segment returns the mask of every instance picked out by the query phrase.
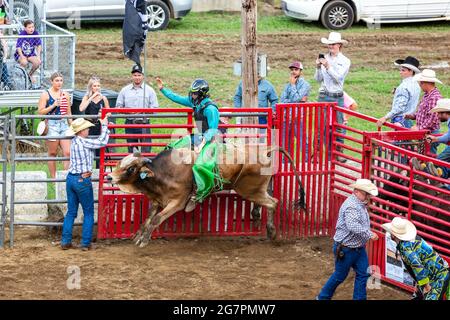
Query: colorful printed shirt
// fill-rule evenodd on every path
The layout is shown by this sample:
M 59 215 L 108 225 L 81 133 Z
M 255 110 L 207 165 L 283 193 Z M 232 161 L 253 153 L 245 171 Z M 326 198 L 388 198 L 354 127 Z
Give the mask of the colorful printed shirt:
M 437 253 L 429 244 L 419 237 L 413 241 L 400 241 L 397 247 L 397 249 L 401 256 L 406 268 L 417 282 L 419 286 L 423 286 L 429 283 L 432 286 L 433 290 L 438 289 L 443 286 L 440 284 L 448 277 L 449 267 L 447 262 L 441 257 Z M 427 296 L 427 299 L 432 298 Z
M 19 33 L 19 36 L 23 36 L 17 40 L 16 46 L 15 59 L 17 60 L 19 59 L 19 55 L 17 51 L 18 48 L 20 48 L 22 52 L 22 54 L 26 57 L 37 56 L 36 48 L 42 45 L 42 40 L 38 37 L 22 37 L 24 36 L 28 36 L 29 34 L 24 30 Z M 40 34 L 36 31 L 34 31 L 32 35 L 34 36 Z
M 442 99 L 442 95 L 437 88 L 435 88 L 429 92 L 425 93 L 415 115 L 416 117 L 416 121 L 418 129 L 423 130 L 428 130 L 432 131 L 439 130 L 440 126 L 440 122 L 437 113 L 431 112 L 430 113 L 431 109 L 435 107 L 439 99 Z
M 370 226 L 370 220 L 366 205 L 362 202 L 353 194 L 345 200 L 340 209 L 338 219 L 336 226 L 336 232 L 333 240 L 347 247 L 356 248 L 364 247 L 371 237 Z
M 416 110 L 419 101 L 420 95 L 420 87 L 417 81 L 412 77 L 404 78 L 399 87 L 396 88 L 393 100 L 392 105 L 391 111 L 384 117 L 387 119 L 391 119 L 397 116 L 403 116 L 406 114 L 413 114 Z

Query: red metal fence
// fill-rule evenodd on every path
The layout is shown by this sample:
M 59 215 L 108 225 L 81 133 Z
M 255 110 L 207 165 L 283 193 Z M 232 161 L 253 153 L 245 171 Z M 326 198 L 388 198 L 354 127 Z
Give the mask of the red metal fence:
M 301 104 L 278 104 L 273 124 L 271 109 L 244 109 L 222 108 L 220 112 L 262 112 L 268 119 L 267 125 L 221 125 L 229 130 L 223 138 L 265 138 L 269 146 L 274 140 L 292 155 L 306 194 L 307 211 L 293 211 L 292 204 L 298 199 L 299 187 L 295 179 L 294 170 L 285 157 L 279 154 L 279 168 L 273 180 L 273 196 L 280 200 L 275 216 L 275 223 L 279 238 L 284 239 L 314 236 L 333 236 L 335 224 L 340 206 L 351 193 L 349 185 L 359 178 L 372 179 L 379 186 L 380 194 L 371 205 L 371 218 L 373 229 L 380 235 L 380 240 L 368 243 L 371 264 L 379 267 L 382 279 L 406 289 L 411 289 L 410 285 L 390 278 L 387 274 L 387 243 L 380 225 L 397 216 L 407 217 L 416 225 L 419 234 L 436 248 L 448 260 L 450 256 L 450 192 L 442 187 L 447 181 L 415 169 L 410 162 L 412 156 L 422 161 L 449 168 L 449 164 L 428 156 L 429 146 L 425 140 L 426 131 L 411 131 L 386 123 L 382 131 L 376 127 L 377 119 L 338 107 L 333 103 L 305 103 Z M 154 236 L 265 236 L 266 213 L 263 209 L 262 222 L 254 221 L 250 213 L 254 204 L 241 199 L 235 192 L 222 191 L 213 195 L 191 213 L 178 212 L 155 231 Z M 100 183 L 98 238 L 131 238 L 146 217 L 151 204 L 143 195 L 126 195 L 110 185 Z M 139 136 L 153 139 L 151 143 L 137 143 L 136 146 L 164 147 L 174 136 L 166 130 L 181 129 L 179 136 L 191 133 L 194 127 L 191 108 L 176 109 L 111 109 L 102 111 L 116 114 L 147 113 L 162 116 L 181 116 L 183 120 L 171 123 L 143 125 L 153 130 L 151 134 Z M 123 150 L 129 143 L 113 141 L 134 137 L 120 132 L 135 125 L 114 124 L 109 127 L 116 130 L 106 150 L 101 150 L 100 182 L 122 156 L 129 154 Z M 357 121 L 364 130 L 355 129 L 350 125 L 339 124 L 336 120 L 336 111 L 345 113 L 352 117 L 350 124 Z M 236 132 L 236 129 L 265 129 L 266 133 Z M 338 137 L 344 138 L 344 142 L 337 142 Z

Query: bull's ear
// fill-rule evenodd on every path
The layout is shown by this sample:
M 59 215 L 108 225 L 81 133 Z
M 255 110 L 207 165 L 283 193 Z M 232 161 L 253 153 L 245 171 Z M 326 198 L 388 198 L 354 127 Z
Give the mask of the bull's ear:
M 133 156 L 138 157 L 142 156 L 141 155 L 141 152 L 135 147 L 133 149 Z
M 154 172 L 150 170 L 150 169 L 145 166 L 143 166 L 140 170 L 139 175 L 141 180 L 143 180 L 147 178 L 152 177 L 154 176 Z

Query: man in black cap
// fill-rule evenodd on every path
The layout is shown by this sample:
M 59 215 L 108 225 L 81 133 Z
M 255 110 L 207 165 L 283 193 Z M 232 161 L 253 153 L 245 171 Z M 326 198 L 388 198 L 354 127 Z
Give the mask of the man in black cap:
M 383 117 L 378 120 L 377 125 L 379 128 L 390 118 L 392 123 L 408 128 L 411 128 L 413 124 L 412 120 L 405 118 L 405 115 L 414 114 L 418 105 L 421 91 L 419 84 L 413 77 L 416 74 L 420 73 L 419 66 L 419 62 L 415 57 L 409 56 L 404 59 L 397 59 L 394 64 L 400 67 L 400 75 L 403 79 L 399 87 L 395 89 L 391 111 L 389 112 Z
M 132 77 L 132 83 L 124 87 L 120 92 L 117 99 L 116 106 L 118 108 L 131 108 L 135 109 L 148 108 L 155 108 L 159 107 L 157 97 L 154 89 L 144 83 L 144 77 L 142 69 L 139 65 L 134 65 L 131 71 Z M 125 128 L 125 134 L 151 134 L 150 128 L 134 127 L 132 128 Z M 151 143 L 151 139 L 128 138 L 126 142 L 131 144 L 128 148 L 129 153 L 133 153 L 133 148 L 137 142 L 144 143 Z M 144 125 L 149 124 L 149 120 L 145 118 L 131 118 L 126 119 L 125 124 L 132 125 Z M 142 152 L 146 153 L 151 151 L 151 146 L 142 146 Z

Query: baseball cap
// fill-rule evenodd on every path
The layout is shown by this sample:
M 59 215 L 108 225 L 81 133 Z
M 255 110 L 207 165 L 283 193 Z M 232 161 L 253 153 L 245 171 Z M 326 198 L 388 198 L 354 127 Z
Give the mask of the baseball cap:
M 142 67 L 138 65 L 134 65 L 132 68 L 131 73 L 133 73 L 138 72 L 142 74 L 143 73 L 142 71 Z
M 303 66 L 301 62 L 299 61 L 296 61 L 292 62 L 289 66 L 289 68 L 295 68 L 303 70 Z

